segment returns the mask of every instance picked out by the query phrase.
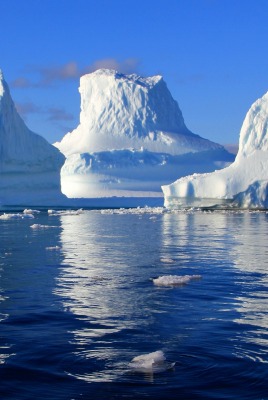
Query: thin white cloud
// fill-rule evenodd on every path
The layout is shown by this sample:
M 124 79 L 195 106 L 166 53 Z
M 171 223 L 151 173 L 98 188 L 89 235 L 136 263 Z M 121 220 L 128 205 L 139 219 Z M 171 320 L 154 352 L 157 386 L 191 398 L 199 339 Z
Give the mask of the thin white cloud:
M 130 58 L 120 61 L 114 58 L 107 58 L 94 61 L 93 63 L 83 68 L 79 68 L 78 64 L 74 60 L 60 66 L 32 67 L 27 68 L 27 74 L 37 74 L 38 76 L 36 81 L 31 80 L 22 76 L 15 79 L 10 85 L 12 88 L 32 88 L 49 87 L 58 82 L 66 81 L 75 79 L 79 79 L 79 77 L 87 73 L 93 72 L 98 69 L 104 68 L 105 69 L 113 69 L 122 73 L 132 73 L 137 72 L 139 61 L 135 58 Z

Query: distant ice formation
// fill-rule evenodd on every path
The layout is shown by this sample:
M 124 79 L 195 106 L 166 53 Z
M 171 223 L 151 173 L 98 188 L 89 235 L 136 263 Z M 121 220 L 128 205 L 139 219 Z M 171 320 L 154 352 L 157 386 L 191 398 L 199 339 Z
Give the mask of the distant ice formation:
M 130 361 L 129 366 L 133 371 L 137 372 L 148 373 L 158 373 L 163 372 L 174 367 L 175 363 L 168 362 L 163 352 L 164 351 L 159 350 L 148 354 L 138 356 L 133 358 L 131 362 Z
M 53 210 L 49 209 L 48 211 L 48 215 L 51 216 L 56 216 L 69 215 L 67 216 L 79 215 L 83 213 L 83 209 L 71 210 Z
M 162 187 L 165 199 L 165 206 L 170 208 L 174 207 L 197 206 L 218 206 L 244 208 L 268 208 L 268 91 L 263 97 L 259 99 L 252 105 L 247 114 L 243 123 L 240 134 L 239 146 L 239 150 L 234 163 L 222 170 L 217 170 L 213 173 L 199 174 L 195 174 L 181 178 L 169 185 L 165 185 Z
M 60 171 L 65 159 L 63 155 L 53 146 L 48 143 L 45 139 L 29 130 L 19 115 L 12 100 L 8 86 L 4 79 L 2 72 L 0 70 L 0 204 L 5 205 L 41 205 L 62 203 L 65 198 L 61 193 L 60 176 Z
M 197 280 L 201 279 L 201 275 L 186 275 L 182 276 L 174 275 L 167 275 L 165 276 L 161 276 L 157 278 L 153 279 L 153 283 L 158 286 L 181 286 L 186 284 L 193 280 Z
M 67 158 L 61 171 L 62 187 L 63 193 L 72 198 L 87 198 L 120 196 L 133 197 L 157 197 L 162 196 L 161 185 L 171 182 L 179 176 L 192 173 L 196 171 L 203 172 L 213 171 L 217 167 L 221 168 L 233 161 L 234 157 L 221 146 L 192 133 L 185 125 L 181 110 L 169 91 L 166 84 L 161 76 L 156 76 L 144 78 L 135 74 L 125 75 L 112 70 L 106 70 L 102 69 L 81 77 L 80 84 L 81 103 L 80 124 L 75 130 L 65 135 L 61 141 L 54 144 Z
M 34 215 L 29 213 L 4 213 L 0 215 L 0 220 L 5 220 L 5 221 L 9 220 L 18 219 L 33 219 L 34 217 Z

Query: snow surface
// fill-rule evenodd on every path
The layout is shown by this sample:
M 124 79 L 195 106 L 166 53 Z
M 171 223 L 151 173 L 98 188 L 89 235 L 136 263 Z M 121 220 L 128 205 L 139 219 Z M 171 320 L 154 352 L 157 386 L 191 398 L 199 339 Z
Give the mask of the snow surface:
M 81 77 L 80 84 L 81 103 L 80 124 L 75 130 L 66 134 L 61 142 L 54 143 L 67 158 L 61 172 L 62 192 L 71 198 L 93 198 L 118 196 L 135 197 L 157 197 L 162 196 L 161 185 L 171 182 L 179 176 L 192 173 L 196 171 L 207 172 L 224 167 L 233 161 L 234 157 L 221 146 L 192 133 L 185 125 L 181 110 L 169 91 L 166 84 L 161 76 L 156 76 L 144 78 L 135 74 L 125 75 L 112 70 L 106 70 L 102 69 Z
M 4 79 L 2 72 L 0 70 L 0 204 L 11 205 L 28 204 L 26 205 L 35 204 L 36 205 L 62 202 L 65 197 L 61 194 L 60 177 L 60 171 L 65 159 L 61 153 L 40 136 L 29 130 L 19 115 L 12 100 L 8 86 Z
M 164 194 L 166 207 L 205 206 L 225 206 L 247 208 L 268 208 L 268 91 L 264 96 L 256 101 L 251 107 L 246 116 L 241 129 L 239 143 L 239 151 L 233 164 L 221 170 L 217 170 L 213 173 L 199 174 L 195 174 L 181 178 L 169 185 L 164 185 L 162 188 Z

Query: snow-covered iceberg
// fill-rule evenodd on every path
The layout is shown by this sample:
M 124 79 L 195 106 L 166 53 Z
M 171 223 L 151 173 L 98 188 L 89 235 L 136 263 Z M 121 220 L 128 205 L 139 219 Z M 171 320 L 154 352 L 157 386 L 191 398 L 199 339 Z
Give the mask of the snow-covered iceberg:
M 61 168 L 64 163 L 65 158 L 55 147 L 48 143 L 45 139 L 29 130 L 18 113 L 12 100 L 8 86 L 4 79 L 2 72 L 0 70 L 0 205 L 22 205 L 20 204 L 37 205 L 56 204 L 61 203 L 65 198 L 61 192 L 60 175 Z
M 61 141 L 54 144 L 67 158 L 61 172 L 62 190 L 68 197 L 83 197 L 87 198 L 119 196 L 162 196 L 161 185 L 171 182 L 179 176 L 196 172 L 208 172 L 225 166 L 235 158 L 222 147 L 191 132 L 185 125 L 181 110 L 169 91 L 166 84 L 161 76 L 156 76 L 144 78 L 135 74 L 125 75 L 112 70 L 101 69 L 81 77 L 80 84 L 81 104 L 80 123 L 75 130 L 66 134 Z
M 268 208 L 268 91 L 264 96 L 256 101 L 249 110 L 246 116 L 241 129 L 239 143 L 239 151 L 233 164 L 221 170 L 217 170 L 213 173 L 199 174 L 195 174 L 181 178 L 169 185 L 165 185 L 162 187 L 164 194 L 166 207 L 203 206 L 225 206 L 247 208 Z

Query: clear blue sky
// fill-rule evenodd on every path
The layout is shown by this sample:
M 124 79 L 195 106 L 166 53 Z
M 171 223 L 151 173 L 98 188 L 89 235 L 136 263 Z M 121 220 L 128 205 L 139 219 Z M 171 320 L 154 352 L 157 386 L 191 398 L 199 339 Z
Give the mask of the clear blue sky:
M 22 116 L 29 128 L 45 137 L 50 142 L 60 140 L 64 134 L 78 126 L 80 107 L 80 97 L 78 91 L 80 75 L 97 67 L 112 67 L 122 72 L 135 72 L 145 76 L 161 74 L 181 109 L 188 128 L 199 135 L 222 144 L 237 143 L 242 122 L 251 104 L 268 90 L 268 0 L 71 0 L 0 0 L 1 21 L 0 26 L 1 69 L 10 88 L 12 96 Z

